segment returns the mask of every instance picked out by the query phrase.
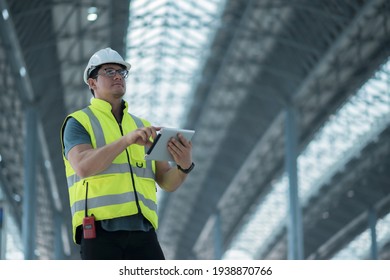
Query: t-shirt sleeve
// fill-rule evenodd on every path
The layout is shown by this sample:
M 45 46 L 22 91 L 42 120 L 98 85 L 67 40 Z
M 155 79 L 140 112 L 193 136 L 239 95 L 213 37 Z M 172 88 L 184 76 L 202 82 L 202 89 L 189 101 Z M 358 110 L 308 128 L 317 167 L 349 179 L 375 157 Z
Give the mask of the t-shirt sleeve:
M 91 144 L 91 141 L 90 136 L 86 130 L 77 120 L 72 117 L 67 120 L 67 121 L 64 128 L 63 138 L 64 144 L 64 150 L 65 156 L 67 159 L 67 155 L 70 150 L 75 146 L 81 144 Z

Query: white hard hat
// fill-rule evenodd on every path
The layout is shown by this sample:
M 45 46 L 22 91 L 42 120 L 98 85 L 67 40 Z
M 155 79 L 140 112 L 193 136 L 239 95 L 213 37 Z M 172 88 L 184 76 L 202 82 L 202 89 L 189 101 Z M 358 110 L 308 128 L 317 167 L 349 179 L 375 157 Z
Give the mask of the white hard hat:
M 128 70 L 130 70 L 131 66 L 130 64 L 125 61 L 124 60 L 119 54 L 119 53 L 114 50 L 110 48 L 106 48 L 98 51 L 93 55 L 92 56 L 89 61 L 87 66 L 84 71 L 84 81 L 87 85 L 88 83 L 88 78 L 92 70 L 94 70 L 96 67 L 101 65 L 110 63 L 123 65 Z

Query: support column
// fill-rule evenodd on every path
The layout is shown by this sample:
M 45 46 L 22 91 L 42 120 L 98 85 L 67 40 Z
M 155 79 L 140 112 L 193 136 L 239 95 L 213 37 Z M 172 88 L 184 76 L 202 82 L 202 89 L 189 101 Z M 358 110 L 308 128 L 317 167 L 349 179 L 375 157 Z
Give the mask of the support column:
M 215 215 L 214 240 L 214 252 L 215 258 L 216 260 L 220 260 L 222 257 L 222 238 L 221 223 L 221 219 L 219 210 L 217 208 L 217 211 Z
M 377 215 L 376 210 L 372 207 L 370 207 L 369 211 L 369 215 L 368 220 L 371 238 L 371 258 L 372 260 L 376 260 L 378 259 L 377 240 L 376 229 L 377 219 Z
M 62 226 L 63 218 L 61 214 L 57 211 L 56 210 L 54 214 L 55 224 L 55 258 L 58 260 L 63 260 L 64 258 L 64 253 L 62 235 Z
M 299 201 L 297 171 L 297 139 L 296 112 L 294 108 L 287 105 L 285 119 L 285 163 L 289 181 L 289 196 L 288 229 L 288 259 L 293 260 L 299 260 L 304 258 L 303 249 L 303 233 L 301 217 L 301 209 Z
M 2 196 L 1 189 L 0 190 L 0 260 L 5 259 L 5 249 L 6 251 L 5 241 L 6 239 L 4 222 L 5 216 L 5 211 L 4 207 L 5 205 L 4 200 Z
M 25 115 L 26 135 L 24 169 L 24 182 L 23 205 L 22 230 L 22 236 L 24 252 L 24 257 L 26 260 L 30 260 L 34 259 L 35 241 L 35 235 L 36 195 L 37 191 L 36 190 L 37 185 L 36 182 L 36 172 L 38 163 L 37 156 L 38 149 L 37 132 L 37 112 L 33 106 L 27 106 Z

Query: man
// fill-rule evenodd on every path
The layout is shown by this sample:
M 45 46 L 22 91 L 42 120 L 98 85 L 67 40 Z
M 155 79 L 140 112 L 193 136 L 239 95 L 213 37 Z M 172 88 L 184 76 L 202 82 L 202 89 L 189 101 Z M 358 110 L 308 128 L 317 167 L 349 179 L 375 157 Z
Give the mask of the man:
M 150 147 L 160 128 L 151 126 L 149 122 L 129 114 L 128 105 L 123 99 L 126 89 L 126 79 L 131 66 L 115 51 L 108 47 L 96 52 L 90 59 L 84 73 L 84 81 L 89 87 L 93 95 L 90 106 L 67 116 L 61 130 L 61 136 L 72 217 L 74 243 L 80 244 L 81 259 L 165 259 L 155 231 L 158 227 L 156 183 L 164 190 L 170 192 L 175 191 L 183 182 L 194 166 L 192 159 L 192 144 L 179 134 L 177 139 L 171 139 L 168 144 L 168 149 L 177 165 L 173 167 L 167 162 L 144 160 L 145 150 Z

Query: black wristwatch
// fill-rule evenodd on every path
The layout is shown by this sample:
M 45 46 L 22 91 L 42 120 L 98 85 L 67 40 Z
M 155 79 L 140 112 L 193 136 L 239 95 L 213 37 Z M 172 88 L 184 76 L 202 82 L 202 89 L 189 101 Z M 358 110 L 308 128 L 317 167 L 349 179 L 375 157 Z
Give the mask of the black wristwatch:
M 186 174 L 190 173 L 193 169 L 195 165 L 193 161 L 191 165 L 188 169 L 184 169 L 178 165 L 177 164 L 177 168 L 181 171 Z

